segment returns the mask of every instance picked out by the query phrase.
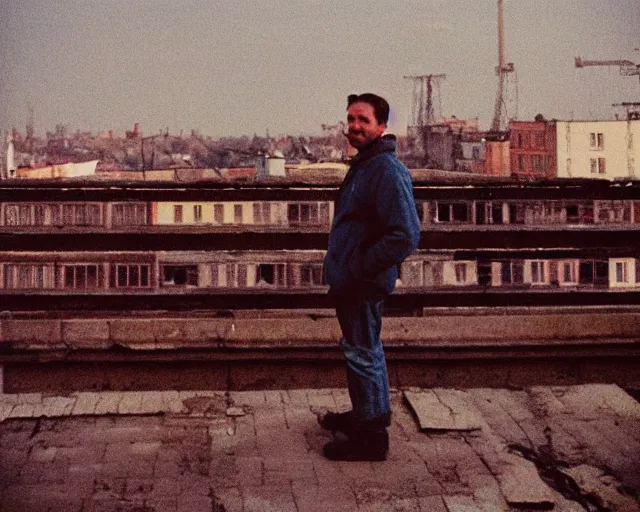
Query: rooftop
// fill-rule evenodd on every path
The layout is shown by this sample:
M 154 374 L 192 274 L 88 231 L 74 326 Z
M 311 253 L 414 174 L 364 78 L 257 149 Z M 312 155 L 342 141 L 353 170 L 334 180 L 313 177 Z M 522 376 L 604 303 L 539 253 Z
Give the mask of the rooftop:
M 394 511 L 465 512 L 550 509 L 569 512 L 588 510 L 639 511 L 640 473 L 640 404 L 616 385 L 593 384 L 569 387 L 543 386 L 519 389 L 394 389 L 392 393 L 393 421 L 390 428 L 391 448 L 387 462 L 365 463 L 330 462 L 321 456 L 321 446 L 332 437 L 315 422 L 318 411 L 348 409 L 348 396 L 345 389 L 252 391 L 84 392 L 58 396 L 31 394 L 0 394 L 0 510 L 5 511 L 41 511 L 45 510 L 155 512 L 236 512 Z

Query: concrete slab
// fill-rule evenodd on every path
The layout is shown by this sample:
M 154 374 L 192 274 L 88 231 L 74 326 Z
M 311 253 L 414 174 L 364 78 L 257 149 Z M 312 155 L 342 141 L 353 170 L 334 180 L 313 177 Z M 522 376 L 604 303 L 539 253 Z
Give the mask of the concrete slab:
M 41 503 L 56 510 L 126 510 L 146 506 L 159 511 L 197 510 L 318 512 L 323 511 L 485 512 L 552 507 L 559 512 L 579 512 L 576 503 L 559 492 L 582 492 L 613 512 L 637 511 L 639 444 L 632 432 L 640 431 L 640 419 L 634 419 L 635 404 L 608 398 L 618 396 L 618 391 L 598 386 L 592 389 L 597 404 L 614 400 L 620 409 L 601 408 L 597 419 L 585 419 L 585 407 L 576 400 L 591 398 L 584 390 L 540 388 L 534 390 L 486 390 L 414 389 L 405 392 L 427 398 L 432 421 L 434 416 L 441 426 L 472 418 L 481 429 L 417 429 L 404 393 L 392 392 L 393 423 L 390 429 L 390 456 L 386 462 L 331 462 L 322 457 L 322 446 L 333 437 L 317 425 L 312 408 L 347 405 L 345 389 L 230 393 L 210 391 L 73 394 L 71 398 L 34 395 L 0 395 L 0 412 L 18 407 L 19 417 L 0 423 L 0 500 L 17 510 L 39 510 L 33 496 L 47 498 Z M 55 403 L 62 415 L 37 422 L 32 417 Z M 547 472 L 564 471 L 563 477 L 542 480 L 539 467 Z M 153 414 L 161 406 L 165 412 L 180 405 L 180 414 Z M 207 416 L 213 403 L 220 418 Z M 570 488 L 562 489 L 562 482 L 571 482 Z M 194 415 L 182 407 L 188 402 Z M 481 398 L 487 406 L 477 407 Z
M 419 391 L 405 391 L 404 396 L 417 417 L 421 430 L 437 430 L 470 431 L 482 429 L 482 423 L 474 407 L 461 396 L 450 390 L 421 390 Z
M 501 491 L 510 506 L 518 508 L 529 508 L 547 510 L 552 509 L 555 503 L 552 491 L 542 480 L 535 465 L 531 462 L 515 455 L 509 454 L 503 454 L 502 459 L 506 464 L 501 473 L 497 476 L 500 486 Z
M 599 507 L 603 510 L 618 510 L 628 512 L 636 512 L 640 511 L 640 505 L 629 495 L 622 494 L 618 491 L 622 486 L 615 478 L 610 475 L 606 475 L 604 471 L 589 465 L 584 464 L 575 467 L 563 469 L 563 473 L 567 475 L 582 491 L 587 496 L 596 501 Z

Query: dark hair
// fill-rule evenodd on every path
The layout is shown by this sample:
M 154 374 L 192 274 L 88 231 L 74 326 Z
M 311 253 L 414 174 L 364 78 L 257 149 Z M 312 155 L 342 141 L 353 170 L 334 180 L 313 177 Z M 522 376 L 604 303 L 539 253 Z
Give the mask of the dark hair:
M 388 102 L 383 98 L 372 93 L 365 93 L 360 95 L 354 94 L 350 94 L 347 99 L 347 108 L 354 103 L 361 102 L 369 104 L 373 107 L 375 118 L 379 124 L 387 124 L 388 122 L 390 108 Z

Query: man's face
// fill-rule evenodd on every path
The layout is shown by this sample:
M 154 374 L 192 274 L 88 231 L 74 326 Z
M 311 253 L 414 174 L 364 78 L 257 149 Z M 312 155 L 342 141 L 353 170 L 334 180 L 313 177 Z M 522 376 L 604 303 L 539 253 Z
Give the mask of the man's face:
M 357 149 L 362 149 L 377 138 L 381 137 L 386 129 L 386 123 L 378 123 L 375 117 L 373 106 L 368 103 L 362 102 L 356 102 L 349 106 L 347 112 L 347 118 L 348 132 L 347 137 L 351 145 Z

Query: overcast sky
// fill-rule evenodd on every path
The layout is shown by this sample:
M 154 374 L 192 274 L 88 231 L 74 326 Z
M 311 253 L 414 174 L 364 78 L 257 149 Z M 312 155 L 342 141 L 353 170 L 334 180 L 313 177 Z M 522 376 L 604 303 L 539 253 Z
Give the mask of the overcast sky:
M 322 123 L 331 124 L 343 120 L 348 93 L 375 92 L 387 97 L 392 107 L 391 130 L 403 134 L 411 111 L 411 86 L 403 75 L 446 73 L 447 77 L 441 86 L 442 114 L 462 118 L 478 117 L 482 129 L 490 126 L 497 86 L 497 0 L 0 0 L 0 130 L 16 127 L 23 131 L 32 107 L 36 134 L 43 136 L 59 122 L 75 129 L 98 131 L 112 129 L 121 135 L 137 121 L 146 135 L 168 127 L 171 134 L 198 129 L 203 135 L 304 134 L 320 134 Z M 621 77 L 617 67 L 574 68 L 574 56 L 590 59 L 626 59 L 640 64 L 640 0 L 504 0 L 507 58 L 517 68 L 518 119 L 531 119 L 539 112 L 548 118 L 579 119 L 612 118 L 612 103 L 640 100 L 640 77 Z

